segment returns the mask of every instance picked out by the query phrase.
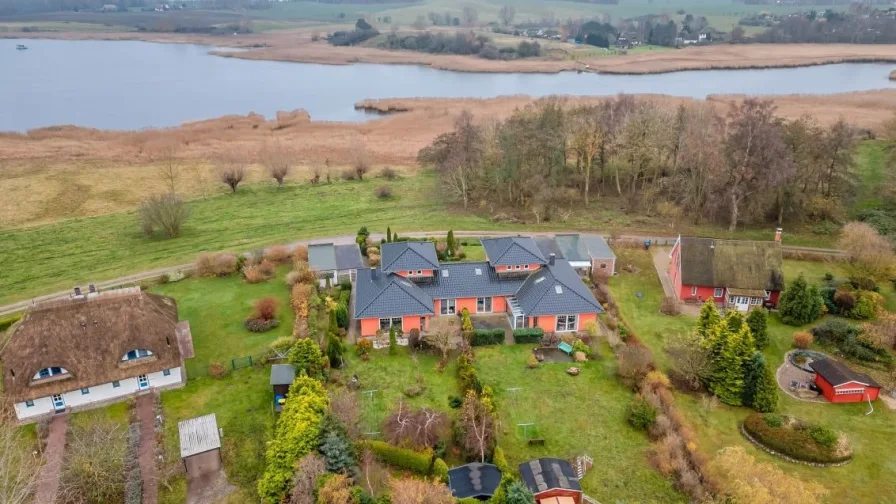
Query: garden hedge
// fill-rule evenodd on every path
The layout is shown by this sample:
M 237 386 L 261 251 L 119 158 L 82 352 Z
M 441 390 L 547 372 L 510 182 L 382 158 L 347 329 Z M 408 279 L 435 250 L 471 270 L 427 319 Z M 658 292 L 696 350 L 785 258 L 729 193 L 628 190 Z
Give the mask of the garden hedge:
M 780 426 L 773 426 L 778 423 L 776 419 L 780 415 L 770 415 L 773 421 L 767 422 L 764 414 L 754 413 L 747 417 L 744 423 L 744 430 L 757 442 L 779 453 L 800 461 L 826 464 L 843 462 L 852 458 L 851 454 L 844 455 L 837 453 L 836 444 L 831 447 L 827 447 L 816 441 L 812 434 L 814 426 L 804 421 L 785 417 Z
M 505 337 L 505 329 L 480 330 L 478 329 L 473 331 L 472 330 L 471 343 L 472 346 L 478 346 L 503 344 Z
M 433 453 L 431 449 L 421 452 L 397 447 L 383 441 L 371 440 L 361 442 L 362 446 L 370 449 L 377 458 L 384 463 L 397 468 L 409 470 L 422 475 L 429 475 L 433 464 Z
M 523 328 L 513 330 L 513 336 L 516 343 L 540 343 L 544 335 L 544 330 L 540 328 Z

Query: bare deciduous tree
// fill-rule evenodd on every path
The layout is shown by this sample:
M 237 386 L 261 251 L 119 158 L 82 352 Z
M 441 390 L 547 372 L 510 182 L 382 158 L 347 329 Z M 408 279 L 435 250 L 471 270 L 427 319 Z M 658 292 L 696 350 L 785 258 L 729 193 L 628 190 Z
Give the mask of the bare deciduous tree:
M 6 398 L 0 396 L 0 502 L 7 504 L 24 504 L 32 501 L 32 494 L 37 487 L 42 458 L 41 453 L 33 452 L 33 448 L 17 424 L 11 411 L 5 407 Z
M 369 449 L 363 449 L 359 457 L 363 480 L 363 485 L 371 496 L 378 496 L 388 487 L 389 481 L 389 470 L 380 463 Z
M 346 389 L 341 389 L 331 394 L 330 405 L 330 411 L 342 424 L 345 428 L 348 436 L 353 439 L 357 439 L 361 436 L 360 417 L 360 407 L 356 393 Z
M 271 177 L 277 181 L 278 186 L 282 187 L 285 179 L 295 163 L 296 158 L 295 153 L 292 149 L 280 142 L 269 142 L 259 151 L 259 158 Z
M 469 455 L 477 457 L 484 464 L 494 446 L 496 440 L 494 418 L 491 413 L 473 391 L 468 391 L 462 406 L 460 418 L 462 434 L 461 443 L 464 449 Z
M 447 359 L 449 353 L 455 346 L 460 336 L 460 326 L 456 317 L 444 316 L 432 318 L 430 322 L 430 330 L 424 337 L 426 343 L 440 350 L 443 360 Z
M 235 193 L 239 184 L 245 179 L 248 160 L 244 154 L 236 151 L 230 151 L 220 155 L 217 160 L 219 180 L 230 188 L 233 194 Z
M 673 374 L 684 381 L 691 390 L 699 390 L 703 379 L 708 376 L 712 369 L 708 351 L 701 343 L 700 337 L 693 333 L 678 333 L 666 338 L 665 350 L 669 355 Z
M 352 150 L 352 168 L 359 180 L 363 180 L 363 176 L 370 170 L 371 164 L 370 154 L 363 140 L 359 139 L 354 143 Z
M 462 10 L 462 18 L 464 26 L 473 26 L 477 23 L 478 19 L 478 13 L 473 7 L 469 6 L 464 6 Z
M 880 279 L 888 277 L 893 270 L 896 262 L 892 244 L 878 233 L 876 229 L 863 222 L 849 222 L 842 228 L 837 247 L 847 252 L 850 267 L 861 274 Z
M 152 196 L 143 201 L 139 209 L 139 216 L 144 233 L 149 237 L 158 229 L 166 238 L 175 238 L 180 235 L 182 226 L 189 216 L 190 211 L 188 205 L 183 199 L 172 192 Z
M 474 176 L 483 159 L 485 149 L 483 135 L 481 129 L 473 123 L 473 115 L 465 109 L 455 123 L 455 131 L 443 134 L 436 138 L 432 145 L 421 150 L 418 155 L 418 159 L 421 163 L 434 165 L 438 171 L 441 183 L 463 202 L 464 208 L 468 206 Z
M 448 486 L 435 481 L 431 481 L 414 479 L 392 479 L 390 484 L 391 490 L 391 500 L 392 504 L 453 504 L 455 500 Z
M 443 413 L 427 408 L 412 410 L 403 402 L 403 398 L 400 398 L 399 405 L 395 412 L 386 418 L 383 425 L 383 431 L 387 440 L 392 444 L 420 450 L 434 446 L 446 433 L 449 423 L 447 416 Z
M 154 163 L 158 163 L 158 171 L 167 188 L 170 193 L 175 193 L 176 189 L 176 185 L 179 178 L 182 167 L 181 161 L 178 157 L 180 144 L 173 140 L 167 140 L 152 146 L 151 151 L 151 157 Z
M 315 504 L 315 490 L 317 487 L 319 477 L 326 473 L 326 462 L 322 456 L 316 453 L 312 452 L 299 459 L 296 468 L 293 485 L 290 495 L 289 504 Z
M 516 14 L 514 5 L 503 5 L 499 12 L 499 17 L 504 25 L 508 25 L 512 24 Z
M 64 502 L 94 503 L 124 502 L 125 476 L 125 467 L 127 448 L 127 431 L 111 421 L 96 421 L 85 427 L 72 426 L 67 435 L 67 442 L 58 494 Z

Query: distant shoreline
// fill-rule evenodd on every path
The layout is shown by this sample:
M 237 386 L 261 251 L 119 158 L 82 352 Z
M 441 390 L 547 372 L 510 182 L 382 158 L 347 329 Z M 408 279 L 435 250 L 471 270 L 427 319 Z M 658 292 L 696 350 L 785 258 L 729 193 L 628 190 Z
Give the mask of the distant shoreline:
M 87 32 L 5 32 L 0 37 L 10 39 L 18 38 L 33 39 L 129 41 L 193 44 L 242 49 L 238 52 L 210 51 L 212 55 L 241 59 L 339 65 L 363 63 L 378 64 L 419 65 L 441 70 L 477 73 L 557 73 L 567 71 L 584 71 L 597 73 L 627 75 L 642 75 L 704 70 L 731 70 L 793 68 L 845 63 L 896 63 L 896 52 L 891 45 L 845 44 L 723 44 L 637 54 L 572 59 L 532 58 L 506 61 L 488 60 L 474 56 L 454 55 L 439 55 L 410 51 L 399 51 L 365 47 L 336 47 L 321 41 L 312 42 L 310 32 L 302 30 L 285 30 L 257 34 L 226 36 L 132 32 L 91 33 Z M 896 70 L 888 78 L 896 81 Z

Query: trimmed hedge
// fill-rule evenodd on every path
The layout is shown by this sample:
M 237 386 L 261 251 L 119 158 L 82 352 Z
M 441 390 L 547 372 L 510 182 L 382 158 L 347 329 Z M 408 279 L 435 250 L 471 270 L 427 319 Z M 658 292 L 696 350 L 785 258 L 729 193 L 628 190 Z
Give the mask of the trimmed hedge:
M 443 483 L 447 484 L 449 479 L 448 476 L 449 469 L 445 461 L 441 458 L 436 458 L 434 462 L 432 471 L 433 475 L 437 478 Z
M 365 447 L 371 450 L 376 457 L 382 462 L 394 467 L 409 470 L 422 475 L 430 475 L 433 464 L 433 452 L 430 448 L 423 452 L 419 452 L 412 450 L 397 447 L 383 441 L 371 440 L 361 441 L 361 446 Z
M 14 314 L 16 315 L 11 315 L 4 318 L 0 318 L 0 332 L 4 331 L 10 327 L 22 318 L 22 314 Z
M 477 346 L 503 344 L 505 337 L 505 329 L 480 330 L 476 330 L 472 331 L 471 340 L 471 346 Z
M 513 330 L 513 336 L 516 343 L 540 343 L 544 335 L 544 330 L 540 328 L 522 328 Z
M 836 442 L 829 446 L 825 446 L 817 441 L 812 434 L 813 430 L 818 431 L 819 428 L 801 420 L 785 417 L 780 426 L 775 426 L 778 415 L 772 415 L 771 421 L 766 421 L 764 414 L 754 413 L 747 417 L 743 424 L 745 431 L 759 443 L 779 453 L 800 461 L 826 464 L 843 462 L 852 458 L 851 454 L 843 455 L 837 453 Z

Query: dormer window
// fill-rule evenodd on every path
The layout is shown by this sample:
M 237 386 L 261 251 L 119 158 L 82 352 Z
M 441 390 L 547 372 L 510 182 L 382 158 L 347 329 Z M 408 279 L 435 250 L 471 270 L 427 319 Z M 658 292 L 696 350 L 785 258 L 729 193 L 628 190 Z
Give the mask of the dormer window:
M 148 357 L 153 355 L 153 353 L 146 349 L 137 349 L 127 352 L 121 359 L 121 361 L 128 361 Z
M 33 380 L 39 380 L 49 378 L 56 376 L 68 374 L 67 370 L 61 367 L 48 367 L 40 370 L 34 375 Z

